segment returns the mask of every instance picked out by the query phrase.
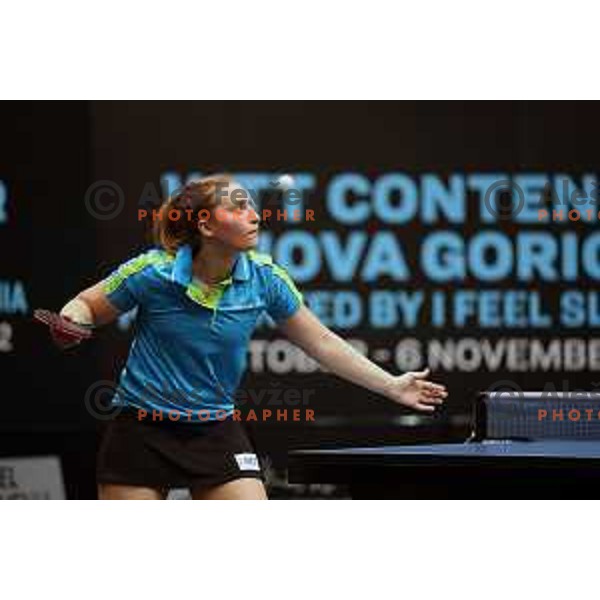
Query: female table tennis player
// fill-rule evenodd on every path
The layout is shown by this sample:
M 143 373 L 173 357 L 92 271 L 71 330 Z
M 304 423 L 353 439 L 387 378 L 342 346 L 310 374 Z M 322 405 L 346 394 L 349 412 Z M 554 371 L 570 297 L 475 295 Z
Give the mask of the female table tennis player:
M 419 411 L 432 412 L 447 394 L 445 387 L 427 380 L 428 370 L 394 376 L 367 359 L 319 321 L 303 302 L 303 298 L 284 268 L 273 262 L 270 256 L 256 252 L 260 219 L 251 202 L 231 193 L 244 188 L 229 175 L 214 175 L 192 183 L 171 196 L 163 206 L 163 218 L 155 221 L 155 238 L 158 248 L 145 252 L 121 265 L 108 278 L 81 292 L 60 311 L 62 316 L 74 322 L 94 327 L 114 321 L 119 313 L 137 306 L 136 333 L 113 401 L 124 409 L 109 425 L 98 454 L 97 474 L 100 499 L 164 499 L 169 487 L 190 487 L 193 499 L 266 499 L 261 468 L 241 422 L 233 418 L 235 392 L 245 368 L 247 349 L 256 321 L 265 310 L 283 333 L 312 358 L 338 376 L 376 392 L 400 404 Z

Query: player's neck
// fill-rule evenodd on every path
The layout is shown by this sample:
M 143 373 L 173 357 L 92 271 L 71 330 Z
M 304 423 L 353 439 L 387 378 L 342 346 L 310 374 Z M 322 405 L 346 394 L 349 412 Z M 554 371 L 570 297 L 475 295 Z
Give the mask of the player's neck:
M 195 256 L 193 262 L 193 275 L 208 284 L 219 282 L 229 277 L 236 259 L 238 255 L 239 251 L 225 249 L 206 242 Z

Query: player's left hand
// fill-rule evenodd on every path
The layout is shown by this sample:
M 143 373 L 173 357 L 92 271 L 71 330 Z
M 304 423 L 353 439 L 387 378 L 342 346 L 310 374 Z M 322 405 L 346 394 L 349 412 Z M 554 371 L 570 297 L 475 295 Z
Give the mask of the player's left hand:
M 426 380 L 430 373 L 429 367 L 422 371 L 407 372 L 402 375 L 394 377 L 394 381 L 390 387 L 387 396 L 392 400 L 404 406 L 418 411 L 431 413 L 435 411 L 436 407 L 442 404 L 447 396 L 447 391 L 445 386 L 431 382 Z

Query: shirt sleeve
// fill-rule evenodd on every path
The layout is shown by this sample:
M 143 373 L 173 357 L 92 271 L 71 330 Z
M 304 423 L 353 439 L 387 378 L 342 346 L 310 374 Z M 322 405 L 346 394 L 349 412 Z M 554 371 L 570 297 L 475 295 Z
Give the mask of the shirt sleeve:
M 144 286 L 142 280 L 144 270 L 154 262 L 154 257 L 152 252 L 146 252 L 135 257 L 123 263 L 109 274 L 109 276 L 102 281 L 102 288 L 107 298 L 111 304 L 121 312 L 127 312 L 142 302 Z
M 304 296 L 297 288 L 287 271 L 282 267 L 273 262 L 270 272 L 270 278 L 267 293 L 267 301 L 266 312 L 277 325 L 290 317 L 301 307 L 304 302 Z

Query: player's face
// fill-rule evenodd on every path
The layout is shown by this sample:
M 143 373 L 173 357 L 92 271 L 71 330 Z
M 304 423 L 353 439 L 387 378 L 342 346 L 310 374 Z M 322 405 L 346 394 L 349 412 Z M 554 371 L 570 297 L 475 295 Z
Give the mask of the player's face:
M 237 250 L 246 250 L 255 247 L 258 241 L 260 219 L 250 194 L 237 182 L 229 182 L 228 193 L 217 208 L 213 211 L 210 224 L 213 238 Z

